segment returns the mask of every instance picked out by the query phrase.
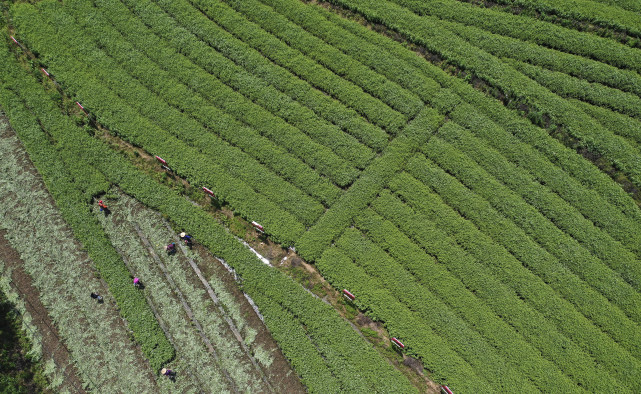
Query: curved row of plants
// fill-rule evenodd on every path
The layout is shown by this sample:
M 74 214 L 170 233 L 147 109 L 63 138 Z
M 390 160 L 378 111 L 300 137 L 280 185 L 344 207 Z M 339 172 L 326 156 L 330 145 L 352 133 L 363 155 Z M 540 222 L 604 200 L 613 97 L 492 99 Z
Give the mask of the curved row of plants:
M 247 71 L 313 111 L 318 116 L 338 126 L 347 133 L 355 137 L 362 143 L 378 152 L 384 148 L 388 141 L 388 135 L 379 127 L 369 122 L 353 109 L 320 90 L 287 69 L 273 62 L 259 51 L 225 30 L 195 8 L 189 3 L 182 1 L 169 2 L 161 1 L 156 4 L 174 18 L 176 22 L 196 37 Z M 197 52 L 193 52 L 194 60 L 200 59 Z M 187 55 L 193 56 L 188 50 Z M 206 61 L 202 66 L 207 67 Z M 171 41 L 172 37 L 166 37 Z
M 163 38 L 178 50 L 183 51 L 188 47 L 192 53 L 199 53 L 200 63 L 207 65 L 206 70 L 260 106 L 253 106 L 265 114 L 272 113 L 266 120 L 271 120 L 270 128 L 245 116 L 241 119 L 263 133 L 280 138 L 280 144 L 287 144 L 287 139 L 279 134 L 293 135 L 293 131 L 306 135 L 316 143 L 325 155 L 336 155 L 360 168 L 364 168 L 374 155 L 372 151 L 352 136 L 343 132 L 340 128 L 319 117 L 312 111 L 250 73 L 243 68 L 199 40 L 185 27 L 181 26 L 161 9 L 156 3 L 143 1 L 128 4 L 136 15 L 158 35 Z M 202 58 L 202 54 L 208 55 Z
M 194 94 L 165 75 L 146 59 L 141 56 L 136 56 L 136 51 L 121 37 L 110 28 L 101 26 L 97 11 L 93 13 L 90 30 L 81 30 L 74 19 L 66 17 L 66 11 L 78 13 L 80 17 L 89 13 L 84 7 L 74 6 L 62 10 L 54 8 L 44 12 L 55 11 L 60 34 L 49 38 L 53 45 L 49 47 L 39 47 L 41 56 L 47 57 L 52 55 L 58 46 L 67 49 L 78 65 L 99 78 L 105 88 L 114 92 L 133 108 L 163 130 L 167 130 L 203 155 L 214 160 L 231 175 L 239 178 L 258 193 L 267 197 L 283 209 L 292 213 L 300 221 L 307 224 L 313 223 L 323 211 L 322 205 L 291 185 L 239 150 L 229 146 L 209 132 L 204 126 L 181 112 L 184 106 L 179 109 L 174 108 L 165 102 L 180 103 L 186 101 L 199 107 L 207 106 L 205 99 L 195 103 Z M 127 66 L 135 71 L 133 75 L 151 79 L 158 96 L 151 92 L 137 80 L 120 67 Z M 63 66 L 72 67 L 73 63 L 67 60 L 50 63 L 50 71 L 58 71 Z M 59 72 L 61 80 L 69 74 L 63 71 Z M 168 93 L 166 86 L 174 85 Z M 112 53 L 116 58 L 109 58 Z
M 335 238 L 339 236 L 357 213 L 366 207 L 376 195 L 398 171 L 402 169 L 410 155 L 429 139 L 444 121 L 444 116 L 428 106 L 423 109 L 388 146 L 380 156 L 376 158 L 373 162 L 335 204 L 331 206 L 312 227 L 302 235 L 296 245 L 301 256 L 309 260 L 314 260 L 318 259 Z
M 323 8 L 306 6 L 295 0 L 285 2 L 268 0 L 264 0 L 280 12 L 334 45 L 407 88 L 413 91 L 436 108 L 448 108 L 452 97 L 439 90 L 437 82 L 433 79 L 440 70 L 442 81 L 459 82 L 458 87 L 468 87 L 466 93 L 473 90 L 453 77 L 445 77 L 442 71 L 426 62 L 420 63 L 411 52 L 390 40 L 380 40 L 376 34 L 357 24 L 350 23 Z M 560 195 L 588 218 L 609 232 L 618 240 L 633 248 L 639 245 L 637 233 L 634 229 L 637 225 L 606 201 L 604 197 L 581 185 L 566 171 L 557 167 L 554 162 L 548 161 L 543 155 L 517 139 L 507 131 L 512 128 L 502 129 L 481 113 L 483 106 L 475 108 L 468 104 L 460 104 L 451 114 L 452 118 L 475 131 L 475 135 L 482 136 L 495 148 L 508 159 L 521 167 L 527 168 L 532 175 L 544 181 L 546 186 Z M 458 104 L 470 95 L 460 93 L 462 98 L 454 98 Z M 586 170 L 590 169 L 589 163 L 579 163 Z M 627 122 L 627 128 L 632 129 L 636 124 Z M 385 44 L 386 51 L 379 50 Z M 485 101 L 489 103 L 493 101 L 486 97 Z M 562 156 L 555 152 L 555 157 Z M 631 212 L 638 212 L 638 208 Z
M 305 30 L 257 0 L 248 1 L 228 1 L 232 7 L 247 18 L 291 47 L 299 51 L 340 76 L 352 82 L 373 96 L 384 102 L 392 108 L 410 118 L 416 115 L 422 108 L 424 103 L 418 96 L 404 89 L 394 82 L 387 79 L 338 49 L 309 33 Z
M 443 371 L 443 376 L 466 376 L 462 371 L 445 371 L 456 365 L 443 355 L 420 353 L 427 349 L 431 352 L 445 351 L 449 348 L 469 363 L 478 376 L 492 376 L 491 385 L 500 390 L 517 391 L 521 392 L 542 390 L 547 383 L 535 380 L 542 378 L 540 374 L 531 374 L 532 370 L 526 371 L 530 366 L 523 366 L 508 361 L 502 351 L 503 344 L 489 342 L 472 326 L 439 299 L 426 287 L 421 284 L 401 266 L 371 241 L 363 237 L 362 232 L 349 227 L 335 243 L 341 253 L 349 257 L 339 263 L 340 267 L 329 266 L 335 272 L 327 277 L 337 277 L 336 270 L 347 272 L 340 281 L 348 281 L 349 289 L 355 291 L 361 304 L 367 309 L 370 316 L 385 323 L 391 334 L 403 341 L 406 346 L 405 351 L 420 358 L 431 371 Z M 417 320 L 416 331 L 403 333 L 394 331 L 395 321 Z M 549 374 L 544 380 L 554 377 L 569 390 L 574 384 L 558 370 L 548 369 Z M 428 347 L 418 346 L 423 340 L 432 344 Z M 428 338 L 428 333 L 437 338 L 433 339 Z M 539 363 L 546 364 L 541 357 Z M 453 382 L 447 379 L 447 385 Z M 468 375 L 465 380 L 472 380 Z M 442 362 L 447 365 L 437 365 Z
M 638 236 L 633 231 L 629 231 L 629 238 L 619 242 L 602 230 L 553 192 L 531 177 L 528 173 L 499 155 L 484 142 L 474 138 L 471 131 L 450 122 L 440 130 L 439 137 L 455 148 L 460 153 L 465 152 L 465 156 L 475 161 L 489 175 L 488 183 L 504 186 L 496 194 L 510 190 L 551 222 L 553 226 L 548 225 L 549 232 L 561 240 L 561 231 L 579 242 L 581 246 L 597 257 L 604 266 L 608 266 L 624 278 L 626 282 L 638 291 L 641 287 L 641 269 L 635 263 L 637 256 L 631 251 L 638 250 L 638 245 L 633 242 Z M 429 156 L 435 151 L 436 161 L 441 161 L 448 150 L 430 150 L 430 147 L 424 147 Z M 553 255 L 555 248 L 548 248 Z M 495 206 L 498 200 L 492 200 Z
M 355 226 L 374 244 L 382 250 L 378 253 L 387 253 L 390 257 L 384 257 L 394 269 L 394 274 L 405 276 L 404 281 L 415 281 L 425 288 L 429 288 L 433 294 L 477 332 L 488 342 L 499 349 L 508 362 L 516 364 L 521 371 L 539 386 L 558 384 L 564 386 L 567 391 L 572 392 L 574 383 L 568 384 L 568 377 L 523 336 L 519 329 L 519 325 L 512 325 L 509 319 L 504 319 L 495 312 L 501 313 L 501 309 L 494 309 L 481 298 L 476 287 L 468 287 L 467 281 L 459 279 L 457 275 L 411 240 L 403 231 L 371 209 L 368 209 L 355 218 Z M 453 318 L 446 321 L 437 320 L 436 323 L 443 325 L 443 329 L 447 330 Z M 397 263 L 391 263 L 393 258 Z M 403 270 L 412 276 L 407 276 Z
M 394 135 L 400 131 L 408 120 L 406 116 L 394 110 L 379 100 L 365 92 L 359 87 L 328 70 L 319 64 L 247 20 L 244 16 L 222 2 L 205 2 L 196 0 L 191 3 L 217 24 L 279 65 L 335 98 L 357 111 L 369 121 L 384 129 L 390 134 Z
M 641 51 L 610 39 L 605 38 L 586 32 L 581 32 L 523 16 L 515 15 L 454 0 L 438 0 L 427 3 L 416 0 L 394 0 L 392 1 L 419 14 L 478 27 L 493 33 L 511 37 L 582 56 L 595 59 L 622 69 L 629 69 L 639 72 L 641 68 Z
M 538 11 L 560 16 L 574 20 L 585 21 L 606 26 L 622 31 L 631 33 L 638 36 L 641 35 L 641 17 L 638 12 L 630 12 L 635 9 L 626 10 L 624 4 L 623 7 L 599 4 L 592 0 L 576 0 L 572 2 L 559 2 L 551 0 L 498 0 L 496 3 L 519 6 Z M 637 11 L 641 11 L 637 4 Z
M 552 120 L 564 126 L 570 135 L 579 140 L 585 146 L 595 150 L 613 162 L 617 168 L 627 174 L 636 185 L 641 185 L 641 164 L 636 155 L 636 150 L 623 139 L 603 128 L 598 123 L 565 100 L 539 85 L 493 56 L 473 46 L 458 36 L 434 17 L 420 16 L 407 9 L 387 1 L 381 1 L 374 3 L 364 2 L 360 0 L 333 0 L 333 2 L 358 11 L 372 21 L 381 23 L 400 32 L 412 41 L 422 45 L 446 59 L 486 80 L 506 93 L 522 99 L 534 107 L 550 115 Z
M 435 137 L 430 143 L 429 158 L 454 177 L 463 185 L 489 202 L 497 211 L 516 224 L 529 236 L 557 258 L 574 273 L 590 284 L 627 314 L 632 320 L 639 322 L 641 309 L 638 307 L 641 297 L 634 287 L 625 281 L 618 272 L 612 269 L 600 259 L 592 254 L 576 240 L 556 227 L 554 223 L 547 219 L 535 208 L 530 205 L 521 197 L 496 180 L 471 159 L 446 142 Z M 442 193 L 444 198 L 455 198 Z M 419 170 L 414 170 L 414 174 L 419 174 Z M 623 271 L 626 267 L 617 267 Z
M 626 387 L 609 373 L 598 367 L 595 360 L 572 340 L 560 332 L 548 318 L 555 311 L 544 308 L 543 313 L 529 305 L 522 294 L 511 288 L 512 283 L 502 281 L 493 266 L 497 259 L 480 260 L 473 255 L 473 251 L 463 247 L 423 214 L 418 214 L 389 192 L 385 192 L 371 204 L 375 211 L 393 223 L 429 254 L 432 255 L 489 306 L 500 317 L 518 330 L 534 346 L 539 349 L 542 355 L 554 363 L 576 383 L 591 390 L 600 390 L 609 387 Z M 542 304 L 547 307 L 547 298 L 541 294 L 531 293 L 528 299 L 537 301 L 539 308 Z M 581 334 L 576 326 L 565 329 L 576 330 L 574 334 Z M 526 290 L 530 282 L 527 282 L 522 290 Z
M 429 182 L 431 186 L 440 192 L 459 192 L 461 197 L 456 198 L 438 197 L 430 188 L 411 178 L 403 177 L 405 184 L 397 183 L 392 185 L 398 195 L 407 201 L 409 205 L 427 215 L 454 236 L 458 236 L 460 244 L 470 248 L 475 233 L 476 243 L 483 246 L 484 250 L 470 250 L 479 260 L 486 261 L 489 252 L 495 254 L 494 260 L 503 263 L 505 267 L 497 275 L 510 275 L 514 277 L 531 278 L 527 289 L 536 289 L 536 293 L 523 290 L 518 291 L 524 295 L 545 296 L 550 305 L 556 305 L 555 310 L 561 314 L 553 317 L 561 331 L 564 329 L 562 319 L 576 321 L 595 337 L 610 341 L 613 337 L 628 352 L 638 356 L 638 346 L 633 338 L 639 335 L 638 326 L 588 284 L 582 281 L 560 262 L 544 250 L 515 225 L 493 210 L 487 208 L 487 203 L 468 191 L 466 192 L 456 181 L 428 162 L 418 162 L 416 173 L 421 171 L 434 177 L 434 182 Z M 505 281 L 509 284 L 514 283 L 515 288 L 523 288 L 524 279 Z M 538 308 L 545 314 L 550 313 L 539 304 Z M 443 199 L 453 204 L 453 208 L 448 207 Z M 439 186 L 432 186 L 436 181 L 441 182 Z M 484 207 L 483 215 L 477 209 Z M 419 179 L 425 179 L 425 175 L 420 175 Z M 453 209 L 460 213 L 453 215 Z
M 516 112 L 507 108 L 499 101 L 488 97 L 461 78 L 453 77 L 443 70 L 420 57 L 399 43 L 373 31 L 362 25 L 340 17 L 329 11 L 324 11 L 331 21 L 352 34 L 351 36 L 373 44 L 380 52 L 387 51 L 396 59 L 402 60 L 406 67 L 399 70 L 398 74 L 407 74 L 413 70 L 436 82 L 446 89 L 450 89 L 456 95 L 436 95 L 437 100 L 429 103 L 439 109 L 443 105 L 452 106 L 448 101 L 455 100 L 456 107 L 450 114 L 456 122 L 477 131 L 479 135 L 491 142 L 505 155 L 521 166 L 527 168 L 576 208 L 583 212 L 584 207 L 590 208 L 593 212 L 588 216 L 612 233 L 617 231 L 619 218 L 623 215 L 641 225 L 641 211 L 629 195 L 607 175 L 575 152 L 574 148 L 569 149 L 543 129 L 536 126 Z M 618 219 L 609 228 L 605 223 L 613 222 L 610 217 Z M 602 206 L 604 210 L 593 210 L 594 206 Z M 599 203 L 587 203 L 592 200 Z M 430 91 L 434 89 L 430 83 Z

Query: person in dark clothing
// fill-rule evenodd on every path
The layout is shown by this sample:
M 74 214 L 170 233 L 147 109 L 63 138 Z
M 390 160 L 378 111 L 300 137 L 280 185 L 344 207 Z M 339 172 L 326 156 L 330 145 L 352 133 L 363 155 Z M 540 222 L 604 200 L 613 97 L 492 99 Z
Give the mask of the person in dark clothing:
M 166 250 L 168 255 L 174 254 L 176 251 L 175 243 L 172 242 L 166 246 Z
M 191 248 L 193 244 L 192 242 L 193 238 L 191 235 L 187 234 L 184 232 L 183 231 L 180 235 L 180 238 L 184 241 L 185 245 Z
M 168 377 L 170 380 L 174 381 L 175 377 L 175 372 L 172 370 L 165 368 L 164 367 L 161 371 L 161 374 Z
M 91 293 L 91 298 L 95 299 L 100 303 L 102 302 L 103 298 L 98 294 L 94 292 Z

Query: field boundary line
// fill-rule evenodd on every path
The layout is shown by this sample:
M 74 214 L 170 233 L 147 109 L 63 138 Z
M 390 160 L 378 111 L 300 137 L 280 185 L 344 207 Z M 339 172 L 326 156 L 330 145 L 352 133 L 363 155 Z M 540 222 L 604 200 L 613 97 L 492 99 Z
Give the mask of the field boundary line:
M 185 299 L 184 296 L 169 274 L 165 266 L 159 257 L 155 252 L 152 245 L 142 232 L 137 222 L 133 222 L 133 226 L 139 238 L 146 248 L 150 255 L 160 268 L 171 287 L 172 290 L 179 299 L 187 315 L 196 328 L 201 338 L 219 366 L 221 370 L 230 383 L 232 390 L 237 393 L 239 392 L 235 382 L 233 380 L 225 368 L 221 364 L 219 356 L 205 333 L 200 323 L 195 316 L 191 308 Z
M 181 251 L 190 264 L 190 266 L 196 274 L 206 289 L 209 296 L 218 308 L 225 321 L 226 321 L 230 329 L 240 344 L 243 350 L 253 365 L 260 374 L 262 379 L 269 388 L 271 392 L 275 392 L 273 388 L 267 379 L 263 371 L 258 364 L 255 359 L 251 354 L 244 341 L 240 333 L 226 311 L 224 309 L 212 288 L 193 259 L 187 255 L 186 247 L 181 243 L 179 242 Z M 173 232 L 173 230 L 169 224 L 165 222 L 167 229 Z M 176 235 L 173 239 L 179 239 Z

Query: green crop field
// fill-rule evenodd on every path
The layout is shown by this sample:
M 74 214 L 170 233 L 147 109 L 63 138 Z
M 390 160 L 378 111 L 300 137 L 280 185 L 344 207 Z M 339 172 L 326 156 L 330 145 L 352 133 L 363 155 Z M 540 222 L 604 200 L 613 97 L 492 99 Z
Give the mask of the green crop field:
M 125 392 L 135 384 L 141 392 L 230 392 L 399 393 L 452 391 L 457 393 L 594 392 L 641 393 L 641 7 L 637 1 L 587 0 L 71 0 L 1 1 L 0 88 L 0 169 L 0 245 L 12 252 L 0 255 L 0 288 L 21 318 L 52 392 Z M 195 236 L 193 250 L 179 243 L 181 230 Z M 99 289 L 105 301 L 98 305 L 87 295 Z M 177 254 L 165 254 L 164 245 L 177 241 Z M 159 374 L 162 367 L 177 372 L 173 380 Z M 105 216 L 96 201 L 104 200 L 112 211 Z M 132 277 L 140 277 L 145 287 L 133 287 Z

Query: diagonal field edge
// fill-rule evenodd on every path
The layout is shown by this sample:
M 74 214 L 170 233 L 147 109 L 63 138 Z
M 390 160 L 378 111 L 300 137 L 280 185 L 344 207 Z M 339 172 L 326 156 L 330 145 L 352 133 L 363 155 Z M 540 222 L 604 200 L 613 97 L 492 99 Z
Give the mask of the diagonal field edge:
M 383 152 L 362 174 L 347 191 L 296 243 L 299 255 L 308 260 L 312 261 L 318 259 L 322 253 L 331 243 L 349 224 L 354 216 L 367 206 L 379 192 L 388 182 L 394 174 L 401 170 L 412 153 L 425 143 L 429 138 L 445 121 L 445 117 L 432 108 L 425 106 L 416 117 L 407 124 L 398 137 L 393 140 Z

